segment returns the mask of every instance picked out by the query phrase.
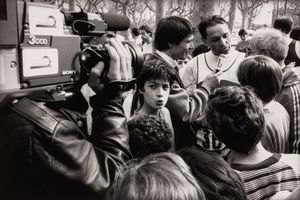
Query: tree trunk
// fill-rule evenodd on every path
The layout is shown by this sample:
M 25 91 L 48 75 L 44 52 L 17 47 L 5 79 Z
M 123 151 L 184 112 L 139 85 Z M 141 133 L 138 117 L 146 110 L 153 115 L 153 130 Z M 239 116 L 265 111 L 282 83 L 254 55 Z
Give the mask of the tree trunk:
M 127 9 L 128 5 L 124 3 L 123 5 L 122 3 L 122 14 L 126 16 L 128 16 L 128 7 Z M 127 41 L 129 38 L 129 33 L 130 35 L 129 30 L 126 31 L 124 31 L 122 35 L 124 36 Z
M 195 5 L 193 9 L 193 14 L 191 19 L 192 25 L 193 23 L 196 28 L 201 21 L 209 16 L 216 14 L 218 14 L 218 8 L 217 10 L 218 0 L 195 0 Z M 198 31 L 196 31 L 194 43 L 195 43 L 195 46 L 197 46 L 202 43 L 201 38 L 201 37 Z
M 251 29 L 251 27 L 253 19 L 250 15 L 247 20 L 248 21 L 247 25 L 247 29 Z
M 286 14 L 287 10 L 287 0 L 285 0 L 284 7 L 284 16 Z
M 69 0 L 69 11 L 74 11 L 75 9 L 75 0 Z
M 246 29 L 251 29 L 252 22 L 254 17 L 253 16 L 253 10 L 251 10 L 247 19 L 247 23 L 248 22 L 246 27 L 248 28 Z
M 237 0 L 230 0 L 230 5 L 229 14 L 229 18 L 228 23 L 230 32 L 232 33 L 234 24 L 236 10 L 236 6 Z
M 242 12 L 242 28 L 245 28 L 246 26 L 247 12 Z
M 168 0 L 156 0 L 156 23 L 161 19 L 165 17 L 166 15 L 167 8 L 168 4 Z

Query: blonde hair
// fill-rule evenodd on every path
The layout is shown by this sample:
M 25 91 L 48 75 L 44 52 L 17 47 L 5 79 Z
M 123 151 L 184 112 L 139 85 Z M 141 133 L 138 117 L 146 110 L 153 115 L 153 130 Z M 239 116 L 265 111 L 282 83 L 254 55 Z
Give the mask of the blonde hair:
M 176 154 L 164 152 L 166 153 L 153 154 L 141 160 L 132 160 L 122 167 L 116 178 L 114 185 L 109 195 L 111 200 L 139 200 L 143 199 L 150 200 L 205 200 L 205 196 L 204 193 L 191 173 L 190 169 L 180 156 Z
M 267 55 L 262 52 L 268 52 L 267 56 L 271 57 L 273 59 L 281 65 L 287 55 L 288 47 L 288 45 L 281 32 L 278 30 L 270 28 L 263 28 L 257 30 L 249 41 L 249 46 L 250 50 L 260 50 L 262 53 L 262 55 Z

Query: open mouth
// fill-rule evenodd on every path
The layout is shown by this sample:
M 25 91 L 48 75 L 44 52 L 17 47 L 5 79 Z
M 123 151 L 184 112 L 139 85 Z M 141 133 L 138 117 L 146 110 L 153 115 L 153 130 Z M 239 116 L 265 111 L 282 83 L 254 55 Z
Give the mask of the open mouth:
M 156 104 L 158 106 L 163 106 L 164 105 L 163 101 L 157 101 Z

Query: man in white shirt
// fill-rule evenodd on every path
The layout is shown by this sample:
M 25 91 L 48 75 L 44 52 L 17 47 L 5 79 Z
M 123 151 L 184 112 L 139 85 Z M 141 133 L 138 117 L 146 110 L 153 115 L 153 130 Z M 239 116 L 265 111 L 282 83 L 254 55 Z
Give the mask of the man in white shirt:
M 202 37 L 203 42 L 212 50 L 195 57 L 187 63 L 187 65 L 180 70 L 180 76 L 185 87 L 189 94 L 194 93 L 195 88 L 199 87 L 207 75 L 213 72 L 221 73 L 220 77 L 220 86 L 238 85 L 239 84 L 236 73 L 239 63 L 244 60 L 245 54 L 238 51 L 231 47 L 231 42 L 230 33 L 227 22 L 220 16 L 215 15 L 204 20 L 198 25 L 198 29 Z M 219 142 L 213 135 L 206 123 L 206 120 L 201 120 L 201 127 L 198 127 L 197 138 L 197 144 L 206 149 L 212 150 L 224 155 L 226 154 L 225 145 Z
M 180 70 L 180 75 L 185 86 L 189 91 L 193 90 L 200 82 L 200 85 L 206 75 L 212 72 L 219 71 L 223 72 L 220 77 L 221 81 L 221 85 L 234 85 L 238 84 L 238 82 L 236 74 L 236 70 L 241 61 L 244 60 L 245 54 L 237 51 L 233 48 L 231 48 L 231 42 L 230 33 L 227 22 L 221 17 L 216 15 L 210 17 L 199 24 L 198 27 L 200 33 L 203 41 L 211 50 L 206 53 L 201 54 L 195 57 L 187 63 L 185 67 Z

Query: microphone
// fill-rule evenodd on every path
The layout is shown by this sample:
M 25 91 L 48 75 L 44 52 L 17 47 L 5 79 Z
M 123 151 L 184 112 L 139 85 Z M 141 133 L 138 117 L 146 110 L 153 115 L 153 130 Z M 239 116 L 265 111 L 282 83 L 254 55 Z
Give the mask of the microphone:
M 114 14 L 102 13 L 101 14 L 102 18 L 107 25 L 107 31 L 123 31 L 127 30 L 130 26 L 130 20 L 127 16 Z
M 105 32 L 106 31 L 123 31 L 127 30 L 130 26 L 130 20 L 127 16 L 114 14 L 102 13 L 86 13 L 82 11 L 80 12 L 64 12 L 65 17 L 66 25 L 71 25 L 73 30 L 75 34 L 81 35 L 102 36 Z
M 220 54 L 218 58 L 218 61 L 215 72 L 218 73 L 216 72 L 222 71 L 222 68 L 223 62 L 226 57 L 226 55 L 222 54 Z

